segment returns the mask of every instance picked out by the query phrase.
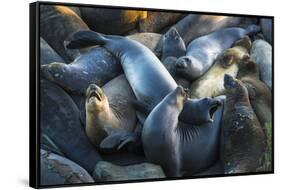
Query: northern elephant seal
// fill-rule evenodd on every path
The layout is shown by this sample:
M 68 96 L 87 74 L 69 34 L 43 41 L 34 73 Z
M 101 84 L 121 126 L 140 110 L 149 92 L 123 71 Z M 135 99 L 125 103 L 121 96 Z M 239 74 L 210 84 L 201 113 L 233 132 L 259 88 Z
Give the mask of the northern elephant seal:
M 226 74 L 224 80 L 224 84 L 226 91 L 226 98 L 224 111 L 223 116 L 222 125 L 224 144 L 223 156 L 224 166 L 224 174 L 235 174 L 252 172 L 256 172 L 261 165 L 261 161 L 264 155 L 266 144 L 265 135 L 262 129 L 257 117 L 252 108 L 249 100 L 247 88 L 245 86 L 241 81 L 236 79 L 231 76 Z
M 52 139 L 57 146 L 63 153 L 65 156 L 83 167 L 89 172 L 93 171 L 97 162 L 101 160 L 101 158 L 99 154 L 91 143 L 88 139 L 84 130 L 80 122 L 79 115 L 79 111 L 70 96 L 61 88 L 55 84 L 41 78 L 40 83 L 40 132 L 47 135 L 48 137 Z
M 91 84 L 88 88 L 86 94 L 86 100 L 85 104 L 86 114 L 86 133 L 90 140 L 94 145 L 103 149 L 118 149 L 122 148 L 124 141 L 133 133 L 137 123 L 136 113 L 134 108 L 132 102 L 136 100 L 135 96 L 125 76 L 121 75 L 117 77 L 109 82 L 101 88 L 95 84 Z
M 58 62 L 46 65 L 41 65 L 41 73 L 43 77 L 57 84 L 67 91 L 73 94 L 84 95 L 88 86 L 92 83 L 94 83 L 101 86 L 117 76 L 122 72 L 122 68 L 118 60 L 110 53 L 103 48 L 98 47 L 90 49 L 89 52 L 83 54 L 76 58 L 72 63 L 68 64 L 60 63 Z
M 66 49 L 64 45 L 64 40 L 71 34 L 80 30 L 86 30 L 89 28 L 78 15 L 69 8 L 65 6 L 49 5 L 40 5 L 40 36 L 44 38 L 49 45 L 68 63 L 72 61 L 79 55 L 81 51 L 75 50 Z
M 187 51 L 185 56 L 180 57 L 177 61 L 178 67 L 177 72 L 187 79 L 192 81 L 198 78 L 204 74 L 211 66 L 216 59 L 218 55 L 222 53 L 233 45 L 235 41 L 239 40 L 247 35 L 251 35 L 260 31 L 260 27 L 256 25 L 250 25 L 245 29 L 237 27 L 223 29 L 204 36 L 198 38 L 192 41 L 187 47 Z
M 124 34 L 131 30 L 135 29 L 140 21 L 146 19 L 147 17 L 147 11 L 132 10 L 105 8 L 80 7 L 80 11 L 83 19 L 91 29 L 102 33 L 119 35 Z
M 237 42 L 232 48 L 228 49 L 223 53 L 219 55 L 213 66 L 202 76 L 191 84 L 190 93 L 191 98 L 214 97 L 224 94 L 224 75 L 227 74 L 236 77 L 239 69 L 238 65 L 239 63 L 245 55 L 249 57 L 249 51 L 251 47 L 251 41 L 249 37 L 245 37 Z
M 93 183 L 94 181 L 90 174 L 84 169 L 83 168 L 72 161 L 66 158 L 56 154 L 41 149 L 40 152 L 40 185 L 44 186 L 47 185 L 55 185 L 74 184 L 89 183 Z
M 206 169 L 216 162 L 219 156 L 219 145 L 220 123 L 223 110 L 221 105 L 223 101 L 218 98 L 216 99 L 206 99 L 209 104 L 213 106 L 214 122 L 200 125 L 195 125 L 185 124 L 178 121 L 179 114 L 183 108 L 185 101 L 189 101 L 187 93 L 181 86 L 179 86 L 165 97 L 153 110 L 149 115 L 145 121 L 142 133 L 142 139 L 144 151 L 146 156 L 150 162 L 161 165 L 165 173 L 169 177 L 179 177 L 185 175 L 192 175 Z
M 255 62 L 259 65 L 260 69 L 260 76 L 261 80 L 267 84 L 271 89 L 272 87 L 272 48 L 270 44 L 263 40 L 258 39 L 253 42 L 253 45 L 251 51 L 251 56 Z
M 53 62 L 59 62 L 64 63 L 64 60 L 56 53 L 42 37 L 40 37 L 40 65 L 49 64 Z

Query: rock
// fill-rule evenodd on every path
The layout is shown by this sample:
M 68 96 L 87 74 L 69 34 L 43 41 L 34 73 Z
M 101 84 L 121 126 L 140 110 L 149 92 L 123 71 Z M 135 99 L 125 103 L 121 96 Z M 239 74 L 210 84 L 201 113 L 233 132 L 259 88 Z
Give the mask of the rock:
M 41 185 L 59 185 L 64 184 L 85 183 L 93 183 L 94 181 L 91 176 L 87 173 L 87 171 L 77 164 L 66 158 L 47 151 L 41 149 L 40 154 L 40 163 L 41 167 L 40 168 L 41 173 L 40 174 L 40 181 Z
M 160 166 L 149 163 L 144 163 L 135 165 L 125 166 L 123 167 L 115 165 L 109 162 L 101 161 L 99 162 L 98 162 L 95 169 L 93 173 L 93 176 L 96 181 L 116 181 L 133 180 L 150 179 L 154 179 L 165 178 L 166 177 L 161 167 Z

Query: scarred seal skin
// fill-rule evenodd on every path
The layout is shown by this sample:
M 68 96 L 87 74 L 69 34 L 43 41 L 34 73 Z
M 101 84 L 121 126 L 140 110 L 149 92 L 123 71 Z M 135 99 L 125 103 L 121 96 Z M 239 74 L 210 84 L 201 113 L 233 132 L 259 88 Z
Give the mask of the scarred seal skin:
M 256 25 L 250 25 L 245 29 L 237 27 L 223 29 L 209 34 L 198 38 L 192 41 L 187 47 L 187 51 L 185 56 L 180 57 L 177 61 L 178 68 L 177 73 L 184 77 L 188 80 L 192 81 L 198 78 L 204 74 L 212 65 L 218 56 L 218 55 L 222 53 L 233 45 L 235 41 L 239 40 L 247 35 L 252 35 L 260 31 L 260 27 Z
M 212 165 L 218 160 L 219 154 L 219 144 L 220 124 L 223 111 L 223 106 L 221 106 L 223 101 L 222 96 L 215 99 L 205 99 L 212 108 L 211 113 L 214 122 L 210 122 L 200 125 L 194 125 L 181 123 L 178 119 L 180 113 L 183 108 L 185 101 L 189 102 L 187 92 L 180 86 L 170 93 L 154 108 L 145 121 L 142 133 L 142 139 L 144 151 L 146 156 L 150 162 L 161 165 L 168 177 L 178 177 L 186 175 L 192 175 L 206 169 Z
M 49 45 L 62 57 L 64 61 L 68 63 L 74 60 L 77 56 L 81 55 L 79 50 L 74 50 L 66 49 L 64 45 L 64 40 L 66 40 L 69 35 L 75 32 L 82 30 L 87 30 L 88 26 L 84 22 L 73 10 L 65 6 L 47 5 L 40 5 L 40 36 L 44 38 Z
M 110 53 L 103 48 L 97 47 L 92 49 L 88 52 L 83 54 L 76 58 L 72 63 L 68 64 L 57 62 L 46 65 L 41 65 L 41 76 L 57 84 L 65 90 L 73 94 L 80 95 L 84 95 L 88 86 L 92 83 L 94 83 L 97 85 L 102 86 L 112 79 L 118 76 L 122 71 L 121 65 L 117 59 Z
M 266 143 L 265 135 L 260 124 L 256 115 L 253 110 L 249 100 L 247 88 L 245 86 L 241 81 L 236 79 L 231 76 L 226 74 L 224 80 L 224 84 L 226 91 L 226 99 L 224 111 L 223 116 L 222 125 L 224 144 L 223 154 L 224 168 L 224 174 L 231 174 L 233 173 L 238 174 L 250 172 L 256 172 L 259 167 L 261 167 L 261 162 L 265 153 Z

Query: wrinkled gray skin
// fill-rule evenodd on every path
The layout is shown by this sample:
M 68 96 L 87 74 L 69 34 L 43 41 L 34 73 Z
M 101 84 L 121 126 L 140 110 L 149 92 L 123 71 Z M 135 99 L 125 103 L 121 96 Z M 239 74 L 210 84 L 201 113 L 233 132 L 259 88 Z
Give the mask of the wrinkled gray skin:
M 216 59 L 219 54 L 220 54 L 232 46 L 234 42 L 248 35 L 252 35 L 260 31 L 260 27 L 256 25 L 250 25 L 245 29 L 236 27 L 223 29 L 204 36 L 198 38 L 192 41 L 188 46 L 186 51 L 186 55 L 181 57 L 177 61 L 177 73 L 188 80 L 192 81 L 198 78 L 204 74 L 212 65 Z
M 73 62 L 69 64 L 59 63 L 54 63 L 47 65 L 41 65 L 41 73 L 43 77 L 57 84 L 67 91 L 77 95 L 81 95 L 85 94 L 87 88 L 92 82 L 99 86 L 102 86 L 109 81 L 119 75 L 122 71 L 121 65 L 117 59 L 110 53 L 103 48 L 99 47 L 96 47 L 83 54 L 76 58 Z
M 80 166 L 70 160 L 66 158 L 50 152 L 44 151 L 46 150 L 41 149 L 40 152 L 40 185 L 59 185 L 70 184 L 89 183 L 93 183 L 94 181 L 90 174 L 84 169 Z
M 267 42 L 263 40 L 255 40 L 253 43 L 251 51 L 251 58 L 259 65 L 260 69 L 260 77 L 263 82 L 267 84 L 268 87 L 272 88 L 272 49 L 271 45 Z
M 202 124 L 204 125 L 195 125 L 185 124 L 178 121 L 179 115 L 183 107 L 185 101 L 189 102 L 189 99 L 186 100 L 187 94 L 182 87 L 178 87 L 174 91 L 170 93 L 154 108 L 145 121 L 142 133 L 142 139 L 144 151 L 147 158 L 150 162 L 161 165 L 165 173 L 169 177 L 180 177 L 186 175 L 192 175 L 208 168 L 218 160 L 219 156 L 219 144 L 220 126 L 223 110 L 222 101 L 223 103 L 223 97 L 219 97 L 214 99 L 205 99 L 212 107 L 212 116 L 213 122 Z M 196 116 L 196 112 L 193 115 L 194 118 Z
M 53 62 L 59 62 L 64 63 L 64 60 L 54 51 L 42 37 L 40 37 L 40 65 L 49 64 Z
M 40 36 L 44 38 L 49 45 L 63 58 L 63 60 L 69 63 L 75 59 L 76 57 L 80 55 L 80 50 L 70 50 L 65 48 L 64 44 L 64 40 L 71 34 L 78 31 L 83 30 L 87 30 L 88 26 L 84 22 L 78 15 L 69 8 L 65 6 L 47 5 L 40 5 Z
M 222 127 L 224 143 L 223 153 L 224 171 L 225 174 L 235 174 L 252 172 L 256 172 L 259 167 L 261 166 L 261 162 L 263 158 L 266 146 L 266 141 L 264 132 L 260 124 L 256 115 L 253 110 L 249 100 L 247 88 L 245 86 L 240 80 L 238 80 L 227 74 L 226 74 L 224 78 L 224 86 L 226 90 L 226 98 L 224 112 L 223 114 Z
M 272 21 L 273 23 L 272 19 L 263 18 L 259 20 L 261 21 L 260 22 L 261 30 L 267 41 L 268 42 L 271 44 L 272 44 Z
M 56 145 L 63 153 L 65 156 L 83 167 L 89 172 L 92 172 L 95 167 L 96 163 L 101 160 L 99 153 L 95 149 L 95 148 L 88 139 L 82 126 L 79 119 L 79 111 L 77 107 L 73 101 L 70 97 L 65 91 L 55 84 L 41 78 L 40 85 L 40 125 L 41 133 L 47 135 Z
M 137 99 L 145 108 L 148 113 L 168 94 L 174 90 L 178 86 L 167 70 L 159 60 L 148 48 L 137 42 L 124 37 L 104 35 L 91 31 L 82 31 L 74 34 L 69 40 L 67 47 L 72 49 L 88 47 L 94 45 L 101 45 L 117 57 L 120 61 L 127 79 Z M 209 107 L 204 100 L 196 100 L 192 101 L 188 101 L 187 105 L 184 106 L 183 113 L 180 118 L 181 121 L 190 123 L 191 124 L 200 124 L 211 121 L 209 113 Z M 187 107 L 192 107 L 193 109 L 199 111 L 194 118 L 190 112 Z M 142 115 L 138 115 L 139 120 L 143 122 L 146 116 Z
M 162 52 L 161 61 L 163 61 L 168 57 L 170 56 L 175 57 L 177 58 L 182 56 L 185 55 L 186 51 L 186 47 L 184 42 L 183 40 L 177 31 L 178 30 L 174 27 L 172 27 L 163 37 L 163 41 Z

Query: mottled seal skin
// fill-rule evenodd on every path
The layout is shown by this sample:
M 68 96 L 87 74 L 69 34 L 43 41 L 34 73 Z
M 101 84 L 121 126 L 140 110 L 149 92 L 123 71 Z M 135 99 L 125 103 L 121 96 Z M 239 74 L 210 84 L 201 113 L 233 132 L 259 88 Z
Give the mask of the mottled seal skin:
M 119 149 L 122 145 L 123 141 L 125 141 L 128 135 L 133 133 L 137 123 L 136 114 L 135 110 L 133 106 L 132 102 L 136 100 L 135 96 L 125 76 L 121 75 L 114 79 L 109 82 L 101 88 L 95 84 L 91 84 L 88 88 L 86 94 L 86 100 L 85 104 L 86 114 L 86 133 L 91 142 L 96 146 L 105 149 L 112 149 L 116 148 Z
M 223 29 L 204 36 L 198 38 L 194 40 L 188 45 L 187 50 L 186 56 L 180 57 L 177 61 L 178 67 L 177 72 L 182 76 L 191 81 L 195 80 L 201 76 L 211 67 L 213 63 L 216 59 L 218 55 L 222 53 L 233 45 L 235 41 L 239 40 L 247 35 L 251 35 L 260 31 L 260 27 L 256 25 L 250 25 L 245 29 L 237 27 Z
M 249 37 L 246 37 L 236 42 L 233 48 L 227 49 L 223 54 L 219 55 L 214 65 L 201 77 L 192 83 L 190 90 L 190 94 L 191 98 L 214 97 L 224 94 L 224 75 L 227 74 L 236 77 L 238 72 L 238 64 L 244 56 L 249 56 L 249 50 L 251 46 L 251 41 Z
M 122 72 L 122 68 L 118 60 L 110 53 L 103 48 L 97 47 L 92 49 L 88 52 L 83 54 L 76 58 L 73 62 L 69 64 L 59 63 L 54 63 L 47 65 L 41 65 L 41 73 L 43 77 L 57 84 L 67 91 L 76 94 L 81 95 L 85 94 L 87 87 L 92 83 L 101 86 L 117 76 Z
M 142 20 L 146 19 L 147 17 L 147 11 L 129 10 L 120 9 L 98 8 L 84 7 L 80 7 L 80 11 L 83 19 L 91 29 L 101 33 L 119 35 L 124 34 L 129 31 L 137 27 L 138 23 Z
M 210 99 L 209 102 L 213 106 L 214 122 L 200 125 L 194 125 L 184 124 L 178 121 L 179 114 L 183 108 L 185 101 L 189 101 L 187 98 L 188 96 L 184 89 L 180 86 L 170 93 L 154 108 L 145 121 L 142 133 L 142 139 L 144 151 L 147 158 L 150 162 L 160 165 L 168 177 L 177 177 L 194 174 L 206 169 L 217 161 L 219 154 L 219 145 L 220 123 L 223 110 L 221 105 L 223 101 L 218 98 L 216 99 Z
M 157 45 L 162 37 L 162 35 L 157 33 L 137 33 L 132 35 L 126 36 L 129 38 L 133 40 L 135 40 L 139 42 L 147 47 L 158 57 L 160 56 L 156 50 Z
M 247 88 L 251 105 L 254 111 L 257 116 L 262 127 L 265 128 L 266 124 L 268 124 L 272 122 L 272 94 L 271 90 L 266 84 L 259 80 L 259 65 L 258 65 L 252 60 L 248 57 L 245 57 L 241 63 L 239 65 L 239 71 L 237 77 L 237 79 L 241 80 Z
M 142 20 L 140 20 L 138 28 L 139 32 L 150 32 L 159 33 L 165 29 L 165 28 L 174 24 L 179 20 L 185 16 L 185 14 L 179 13 L 173 13 L 158 11 L 147 11 L 147 18 Z
M 163 42 L 162 50 L 161 61 L 163 61 L 168 57 L 170 56 L 175 57 L 177 58 L 182 56 L 185 55 L 186 51 L 186 47 L 184 42 L 183 40 L 177 31 L 178 30 L 174 27 L 172 27 L 163 37 Z
M 245 86 L 241 81 L 234 78 L 226 74 L 224 80 L 224 84 L 226 91 L 226 99 L 224 111 L 223 116 L 222 125 L 224 144 L 223 156 L 224 166 L 224 174 L 230 174 L 234 173 L 236 174 L 250 172 L 255 172 L 261 165 L 261 161 L 264 155 L 266 144 L 265 135 L 259 122 L 257 117 L 252 108 L 249 100 L 247 88 Z
M 40 151 L 40 185 L 44 186 L 47 185 L 57 185 L 72 184 L 89 183 L 93 183 L 94 181 L 90 174 L 84 169 L 83 168 L 72 161 L 66 158 L 50 152 L 49 152 L 42 149 Z
M 124 37 L 118 36 L 103 35 L 92 31 L 81 31 L 74 34 L 70 39 L 67 46 L 69 48 L 77 48 L 86 47 L 97 44 L 101 45 L 117 57 L 120 61 L 125 74 L 138 100 L 148 106 L 150 110 L 159 102 L 170 92 L 174 90 L 177 86 L 174 80 L 169 73 L 165 68 L 157 57 L 146 47 L 138 42 Z M 157 81 L 158 82 L 154 84 L 153 81 Z
M 76 105 L 65 91 L 58 86 L 46 80 L 41 79 L 40 84 L 40 125 L 41 133 L 48 135 L 48 137 L 52 139 L 57 146 L 64 154 L 68 158 L 85 168 L 88 172 L 92 172 L 95 167 L 96 163 L 101 160 L 99 153 L 95 149 L 95 148 L 88 139 L 82 126 L 79 119 L 79 111 Z
M 270 44 L 263 40 L 258 39 L 253 42 L 253 45 L 251 51 L 251 56 L 254 61 L 259 65 L 260 69 L 260 76 L 261 80 L 267 84 L 271 89 L 272 87 L 272 48 Z
M 44 38 L 49 45 L 68 63 L 72 61 L 79 55 L 80 55 L 80 51 L 76 50 L 70 50 L 65 48 L 64 44 L 64 40 L 71 34 L 80 30 L 87 30 L 88 28 L 87 26 L 79 16 L 69 8 L 64 6 L 44 5 L 40 5 L 40 36 Z
M 260 21 L 261 30 L 263 34 L 264 35 L 266 40 L 271 44 L 272 44 L 272 31 L 273 25 L 272 27 L 273 20 L 271 19 L 265 18 L 261 18 Z
M 54 62 L 59 62 L 64 63 L 64 60 L 54 51 L 44 39 L 40 37 L 40 65 L 48 64 Z

